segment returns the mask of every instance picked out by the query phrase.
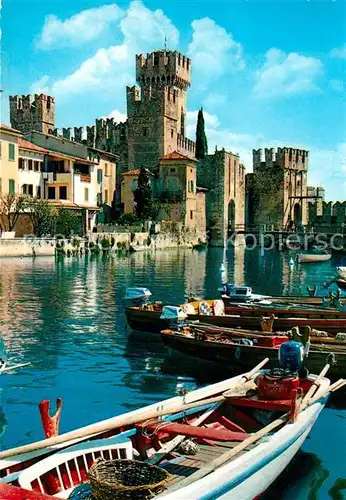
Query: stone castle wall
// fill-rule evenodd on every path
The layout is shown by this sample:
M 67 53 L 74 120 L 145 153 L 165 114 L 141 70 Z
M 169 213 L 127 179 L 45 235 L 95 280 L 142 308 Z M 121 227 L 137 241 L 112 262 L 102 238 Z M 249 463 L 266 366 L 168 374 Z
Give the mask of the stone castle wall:
M 264 224 L 275 229 L 287 228 L 293 221 L 295 226 L 306 225 L 308 221 L 307 191 L 308 151 L 294 148 L 284 147 L 282 148 L 265 148 L 264 155 L 262 149 L 253 150 L 253 174 L 249 175 L 247 182 L 247 221 L 247 225 L 260 225 Z
M 309 225 L 314 231 L 335 233 L 340 232 L 346 232 L 346 201 L 342 202 L 320 202 L 316 203 L 312 202 L 308 203 Z
M 229 236 L 231 232 L 238 228 L 243 228 L 245 221 L 245 168 L 239 161 L 239 156 L 224 150 L 216 151 L 214 155 L 209 155 L 200 162 L 197 167 L 197 182 L 198 186 L 209 188 L 206 198 L 206 211 L 207 227 L 210 233 L 211 244 L 217 246 L 224 246 L 225 242 Z
M 30 95 L 17 95 L 9 97 L 10 107 L 10 120 L 12 128 L 19 130 L 24 133 L 35 131 L 41 132 L 47 134 L 54 129 L 55 119 L 55 98 L 44 94 L 35 94 L 34 96 Z

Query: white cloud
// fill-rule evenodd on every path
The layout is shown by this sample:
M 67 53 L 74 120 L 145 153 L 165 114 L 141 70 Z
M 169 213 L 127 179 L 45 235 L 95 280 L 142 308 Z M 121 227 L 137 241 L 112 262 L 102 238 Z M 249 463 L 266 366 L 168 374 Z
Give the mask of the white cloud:
M 99 49 L 94 56 L 84 61 L 80 67 L 73 73 L 64 78 L 53 83 L 50 88 L 50 92 L 54 95 L 86 93 L 91 90 L 100 90 L 113 91 L 118 88 L 124 90 L 124 86 L 130 81 L 132 76 L 129 71 L 128 62 L 131 55 L 126 44 L 116 46 L 112 46 L 107 49 Z
M 37 47 L 44 49 L 48 49 L 75 46 L 88 42 L 97 38 L 108 28 L 110 24 L 120 19 L 124 12 L 115 4 L 110 4 L 95 8 L 84 10 L 63 21 L 54 15 L 50 15 L 46 16 L 44 25 L 41 33 L 37 41 Z
M 346 59 L 346 44 L 342 45 L 344 46 L 338 48 L 334 48 L 330 53 L 330 57 L 340 59 Z
M 188 47 L 188 55 L 192 58 L 194 71 L 198 72 L 200 79 L 202 76 L 206 83 L 230 71 L 242 69 L 245 67 L 242 46 L 233 39 L 232 34 L 227 32 L 224 28 L 215 23 L 212 19 L 206 17 L 201 19 L 192 21 L 192 25 L 193 31 L 192 40 Z
M 141 1 L 136 0 L 131 2 L 125 16 L 122 20 L 120 25 L 122 33 L 127 41 L 136 45 L 140 49 L 145 51 L 149 48 L 155 50 L 163 48 L 166 35 L 168 43 L 170 49 L 174 49 L 179 44 L 179 31 L 172 23 L 168 17 L 159 9 L 152 11 L 144 6 Z
M 45 75 L 41 77 L 31 85 L 30 89 L 30 93 L 38 93 L 36 94 L 44 93 L 48 93 L 49 91 L 49 75 Z
M 203 109 L 203 113 L 205 122 L 205 127 L 208 143 L 208 150 L 209 154 L 213 154 L 215 148 L 220 149 L 224 148 L 228 151 L 239 154 L 241 162 L 245 164 L 248 172 L 252 170 L 252 149 L 261 147 L 263 143 L 263 136 L 260 134 L 256 135 L 244 134 L 240 134 L 230 130 L 221 127 L 217 115 L 209 113 Z M 188 136 L 194 139 L 196 131 L 197 115 L 199 111 L 189 111 L 187 114 L 187 130 Z
M 117 109 L 115 109 L 106 117 L 109 118 L 113 118 L 116 123 L 122 122 L 126 121 L 127 117 L 127 115 L 121 112 Z
M 123 97 L 125 85 L 133 83 L 135 67 L 135 54 L 140 51 L 144 52 L 156 49 L 163 46 L 166 33 L 171 48 L 175 47 L 179 40 L 179 33 L 177 29 L 161 10 L 150 11 L 140 1 L 134 0 L 130 5 L 119 25 L 119 31 L 123 38 L 121 44 L 99 49 L 95 55 L 84 61 L 78 69 L 64 78 L 50 83 L 49 92 L 58 97 L 62 95 L 86 93 L 92 91 L 112 93 L 114 95 L 118 92 Z
M 333 149 L 311 148 L 310 152 L 309 167 L 309 184 L 318 186 L 321 185 L 325 187 L 327 200 L 336 201 L 342 201 L 345 199 L 346 185 L 346 143 L 341 143 Z
M 342 143 L 330 149 L 324 149 L 316 147 L 312 145 L 292 144 L 293 147 L 309 150 L 309 175 L 308 184 L 317 186 L 321 185 L 325 187 L 327 199 L 333 201 L 345 199 L 346 185 L 346 143 Z M 281 140 L 273 139 L 269 139 L 260 134 L 253 135 L 247 134 L 240 134 L 221 126 L 218 117 L 214 114 L 203 111 L 205 122 L 205 127 L 208 143 L 208 150 L 209 154 L 213 154 L 216 146 L 220 151 L 223 147 L 228 151 L 239 154 L 241 162 L 246 166 L 247 172 L 252 172 L 252 149 L 271 147 L 275 148 L 291 144 L 283 138 Z M 191 111 L 187 113 L 187 131 L 190 138 L 194 139 L 196 129 L 197 111 Z
M 266 61 L 256 74 L 257 80 L 253 89 L 253 94 L 258 97 L 269 98 L 287 96 L 319 90 L 316 81 L 317 77 L 323 72 L 323 63 L 318 59 L 309 57 L 296 53 L 291 53 L 287 54 L 278 49 L 272 48 L 266 54 Z

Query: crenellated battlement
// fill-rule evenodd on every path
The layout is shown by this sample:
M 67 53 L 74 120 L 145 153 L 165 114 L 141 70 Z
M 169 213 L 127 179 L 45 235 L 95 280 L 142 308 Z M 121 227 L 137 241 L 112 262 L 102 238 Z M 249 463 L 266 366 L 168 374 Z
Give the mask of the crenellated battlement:
M 191 60 L 187 57 L 180 53 L 175 51 L 170 51 L 162 50 L 150 53 L 145 56 L 142 54 L 136 55 L 136 81 L 142 86 L 154 86 L 158 85 L 169 86 L 176 86 L 185 90 L 191 85 Z
M 262 167 L 270 168 L 271 167 L 282 167 L 287 169 L 304 170 L 308 170 L 308 161 L 309 151 L 285 146 L 286 147 L 270 148 L 264 148 L 264 155 L 262 149 L 253 149 L 253 168 L 256 169 Z
M 28 95 L 15 95 L 9 97 L 11 126 L 25 133 L 35 130 L 41 132 L 46 133 L 54 129 L 55 119 L 55 101 L 54 97 L 41 93 L 42 94 Z
M 182 154 L 186 156 L 191 158 L 195 158 L 195 149 L 196 145 L 195 142 L 185 137 L 180 134 L 177 134 L 177 151 Z
M 49 132 L 54 136 L 63 138 L 72 141 L 85 144 L 87 146 L 116 154 L 119 146 L 123 145 L 127 141 L 128 133 L 128 127 L 127 122 L 116 123 L 113 118 L 101 118 L 95 120 L 95 125 L 83 127 L 71 127 L 59 129 L 56 128 Z

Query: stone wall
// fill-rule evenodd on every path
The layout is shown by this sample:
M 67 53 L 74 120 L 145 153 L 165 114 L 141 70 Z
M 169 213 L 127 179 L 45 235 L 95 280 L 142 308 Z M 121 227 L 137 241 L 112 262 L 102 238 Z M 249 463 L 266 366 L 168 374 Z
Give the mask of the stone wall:
M 314 231 L 318 232 L 335 233 L 342 232 L 346 233 L 346 201 L 342 202 L 336 202 L 334 203 L 330 202 L 308 203 L 309 221 L 309 225 Z
M 5 257 L 22 257 L 45 256 L 54 256 L 55 252 L 56 239 L 40 239 L 36 238 L 31 240 L 27 238 L 16 238 L 14 239 L 0 239 L 0 258 Z
M 155 234 L 148 232 L 116 232 L 90 233 L 88 236 L 88 241 L 99 245 L 102 249 L 102 239 L 106 238 L 112 246 L 110 250 L 114 252 L 121 250 L 124 251 L 131 251 L 156 250 L 170 248 L 192 248 L 196 245 L 205 241 L 205 233 L 199 233 L 186 231 L 182 231 L 180 224 L 171 225 L 163 223 L 159 225 L 159 232 Z M 57 241 L 63 242 L 65 249 L 72 252 L 80 250 L 84 254 L 85 240 L 81 239 L 81 243 L 80 248 L 74 247 L 69 240 L 57 240 L 49 238 L 14 238 L 12 239 L 0 239 L 0 258 L 7 257 L 25 257 L 54 256 L 55 254 Z
M 306 225 L 308 221 L 307 204 L 307 191 L 308 151 L 288 147 L 278 148 L 265 148 L 263 157 L 262 149 L 253 150 L 253 172 L 247 180 L 247 207 L 248 211 L 247 220 L 248 225 L 260 225 L 264 224 L 275 229 L 286 229 L 293 224 L 297 228 L 302 225 Z
M 238 155 L 223 150 L 219 151 L 215 151 L 214 155 L 209 155 L 200 162 L 197 167 L 197 185 L 208 189 L 206 196 L 206 215 L 207 227 L 210 233 L 210 244 L 216 246 L 224 246 L 228 237 L 230 232 L 243 227 L 245 222 L 245 167 L 240 163 Z

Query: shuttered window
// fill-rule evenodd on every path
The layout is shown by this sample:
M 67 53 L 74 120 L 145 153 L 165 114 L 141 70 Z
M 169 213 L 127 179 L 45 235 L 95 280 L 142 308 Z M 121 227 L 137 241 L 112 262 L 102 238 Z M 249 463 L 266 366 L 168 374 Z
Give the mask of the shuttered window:
M 9 160 L 10 160 L 14 161 L 15 159 L 15 145 L 13 143 L 9 143 Z
M 15 193 L 15 181 L 13 179 L 9 179 L 9 193 L 10 195 L 14 195 Z

